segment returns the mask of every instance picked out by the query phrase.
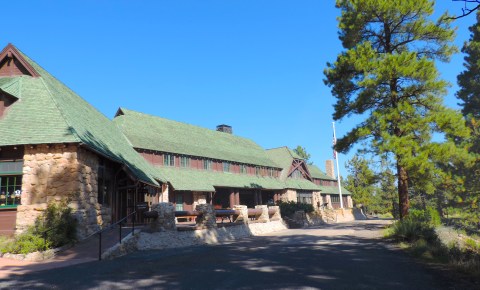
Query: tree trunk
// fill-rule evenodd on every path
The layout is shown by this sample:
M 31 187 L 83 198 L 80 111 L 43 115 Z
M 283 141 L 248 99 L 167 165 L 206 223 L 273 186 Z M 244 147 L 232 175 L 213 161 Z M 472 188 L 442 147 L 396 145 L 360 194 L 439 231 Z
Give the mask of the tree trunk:
M 400 165 L 398 159 L 397 162 L 398 184 L 399 205 L 399 209 L 400 217 L 401 220 L 408 216 L 409 206 L 408 184 L 408 175 L 406 169 L 402 166 Z

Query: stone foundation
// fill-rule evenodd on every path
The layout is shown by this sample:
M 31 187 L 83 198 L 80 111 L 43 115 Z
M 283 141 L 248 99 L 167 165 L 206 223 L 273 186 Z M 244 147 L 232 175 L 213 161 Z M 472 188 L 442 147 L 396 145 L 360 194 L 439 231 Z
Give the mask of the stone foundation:
M 69 205 L 73 210 L 74 214 L 78 221 L 78 238 L 82 239 L 100 228 L 103 224 L 109 224 L 111 220 L 111 208 L 100 205 L 97 201 L 98 188 L 97 183 L 97 173 L 99 162 L 99 156 L 87 150 L 74 145 L 55 144 L 49 145 L 25 146 L 23 171 L 21 204 L 17 209 L 17 233 L 24 231 L 27 227 L 34 224 L 36 218 L 42 214 L 48 203 L 69 200 Z
M 266 234 L 273 232 L 288 229 L 282 221 L 275 221 L 273 222 L 263 223 L 241 224 L 233 226 L 187 231 L 172 231 L 149 233 L 145 232 L 141 232 L 126 238 L 123 242 L 106 251 L 102 256 L 103 259 L 111 259 L 132 252 L 139 250 L 146 250 L 174 248 L 208 244 L 220 244 L 242 238 L 259 235 Z

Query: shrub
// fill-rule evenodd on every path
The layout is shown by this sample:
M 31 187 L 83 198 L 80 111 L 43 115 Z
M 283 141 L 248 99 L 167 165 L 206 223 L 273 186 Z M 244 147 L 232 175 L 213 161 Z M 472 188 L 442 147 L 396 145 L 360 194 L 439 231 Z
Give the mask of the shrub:
M 441 224 L 441 218 L 439 213 L 434 207 L 428 206 L 427 205 L 426 210 L 412 209 L 410 209 L 409 214 L 409 219 L 412 219 L 421 222 L 427 223 L 433 226 L 437 226 Z
M 30 227 L 27 231 L 17 236 L 12 240 L 2 245 L 0 251 L 3 253 L 26 254 L 37 251 L 40 251 L 46 248 L 49 248 L 50 244 L 47 240 L 45 245 L 45 242 L 42 237 L 35 233 L 33 227 Z
M 281 215 L 284 217 L 292 217 L 295 213 L 297 211 L 303 211 L 306 213 L 310 213 L 314 211 L 314 208 L 312 204 L 299 203 L 292 201 L 285 202 L 283 201 L 278 201 L 277 204 L 280 208 Z
M 0 241 L 0 252 L 4 253 L 25 254 L 50 248 L 58 247 L 75 242 L 75 237 L 77 222 L 75 218 L 71 215 L 72 210 L 67 206 L 66 201 L 57 205 L 52 203 L 48 205 L 44 213 L 35 222 L 35 226 L 31 226 L 23 233 L 18 235 L 13 239 Z M 44 241 L 44 233 L 46 238 Z
M 415 219 L 410 216 L 404 220 L 396 222 L 392 225 L 392 229 L 391 233 L 394 238 L 401 241 L 414 242 L 420 239 L 423 239 L 428 242 L 436 242 L 438 239 L 438 237 L 433 226 L 426 222 L 421 220 Z
M 76 231 L 77 221 L 72 214 L 72 209 L 67 206 L 66 201 L 65 201 L 57 205 L 53 203 L 49 204 L 43 215 L 43 219 L 37 219 L 35 225 L 35 230 L 36 234 L 41 235 L 46 231 L 46 237 L 52 247 L 60 247 L 60 246 L 75 242 L 76 238 Z

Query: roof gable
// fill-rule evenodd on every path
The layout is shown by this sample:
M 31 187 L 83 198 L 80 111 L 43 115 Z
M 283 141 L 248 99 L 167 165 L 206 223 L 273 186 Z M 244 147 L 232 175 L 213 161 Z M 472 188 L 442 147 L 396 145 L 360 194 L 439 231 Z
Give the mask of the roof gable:
M 312 179 L 306 163 L 305 160 L 301 159 L 298 159 L 294 158 L 288 173 L 287 177 L 292 177 L 293 173 L 298 170 L 300 172 L 304 179 L 310 180 L 311 181 Z
M 267 155 L 269 156 L 271 160 L 275 162 L 278 166 L 282 168 L 282 171 L 280 177 L 282 180 L 286 180 L 286 178 L 290 177 L 293 172 L 298 169 L 301 172 L 305 179 L 312 180 L 305 160 L 300 157 L 292 150 L 286 146 L 282 146 L 284 147 L 280 147 L 266 150 Z
M 23 57 L 19 52 L 12 44 L 8 44 L 0 53 L 0 76 L 9 76 L 7 77 L 27 75 L 34 77 L 39 77 L 38 73 Z

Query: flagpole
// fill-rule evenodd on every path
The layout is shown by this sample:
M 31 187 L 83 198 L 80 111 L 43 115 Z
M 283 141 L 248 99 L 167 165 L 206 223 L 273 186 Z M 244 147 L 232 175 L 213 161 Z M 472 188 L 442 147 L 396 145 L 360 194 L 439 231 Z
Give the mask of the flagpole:
M 337 169 L 337 173 L 338 185 L 340 201 L 340 208 L 344 209 L 343 208 L 343 200 L 341 188 L 341 184 L 339 166 L 339 160 L 338 155 L 335 149 L 334 150 L 335 156 Z M 334 146 L 336 143 L 336 139 L 335 126 L 335 122 L 332 122 L 334 139 Z

